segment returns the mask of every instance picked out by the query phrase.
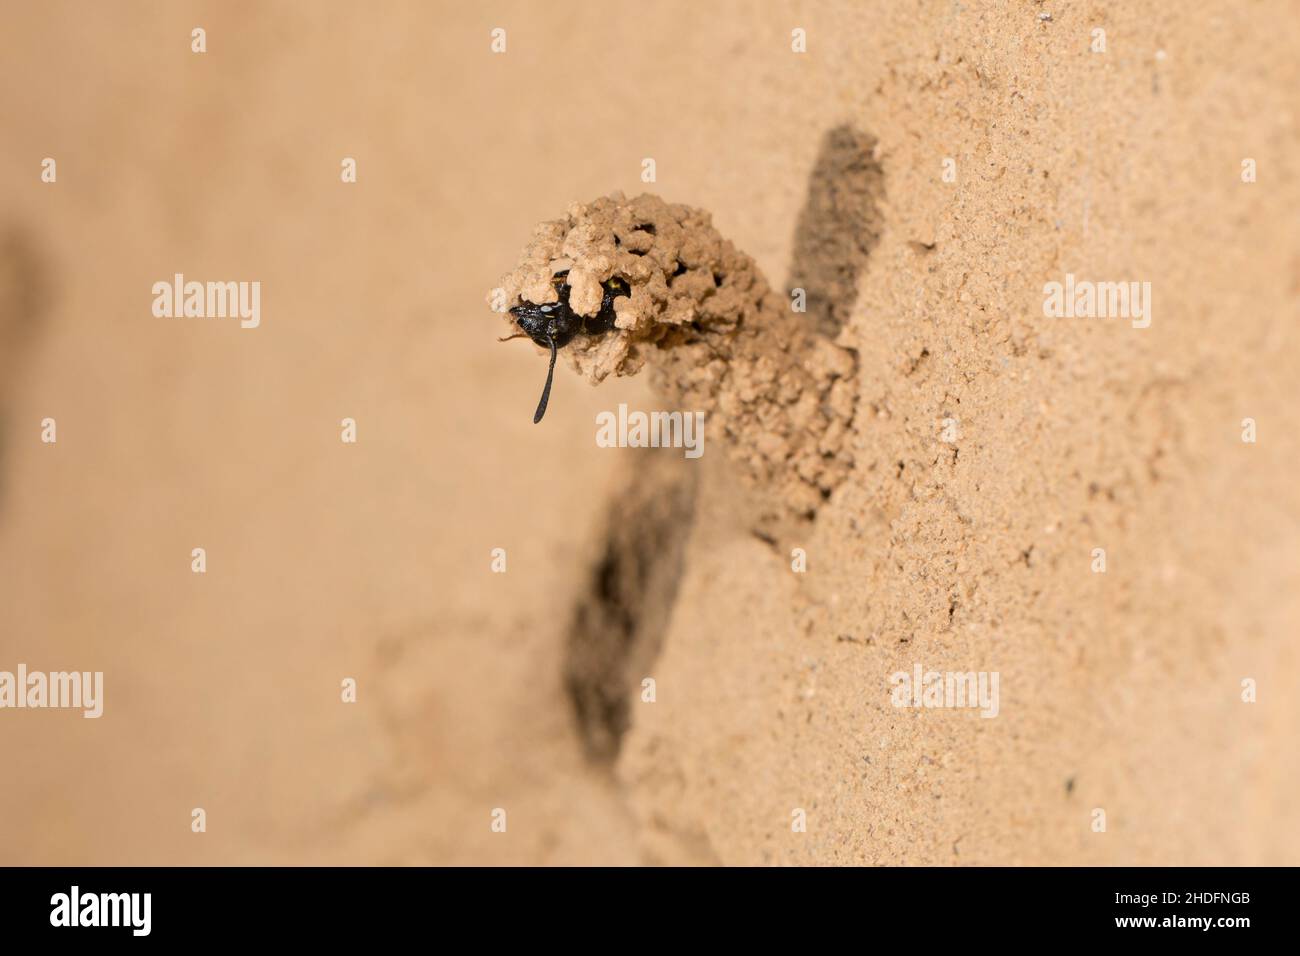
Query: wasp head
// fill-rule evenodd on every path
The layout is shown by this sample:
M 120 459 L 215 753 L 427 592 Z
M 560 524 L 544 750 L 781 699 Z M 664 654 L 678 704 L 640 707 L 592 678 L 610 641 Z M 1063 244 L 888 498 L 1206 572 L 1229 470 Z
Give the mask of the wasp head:
M 630 296 L 630 289 L 625 281 L 614 277 L 603 284 L 604 293 L 600 310 L 596 316 L 585 318 L 574 313 L 569 304 L 570 290 L 566 270 L 554 275 L 551 280 L 558 297 L 557 302 L 540 304 L 524 302 L 509 310 L 520 330 L 535 343 L 550 350 L 550 362 L 545 386 L 533 422 L 538 423 L 546 410 L 552 383 L 557 350 L 565 346 L 579 333 L 594 335 L 608 331 L 614 327 L 615 313 L 613 301 L 617 296 Z

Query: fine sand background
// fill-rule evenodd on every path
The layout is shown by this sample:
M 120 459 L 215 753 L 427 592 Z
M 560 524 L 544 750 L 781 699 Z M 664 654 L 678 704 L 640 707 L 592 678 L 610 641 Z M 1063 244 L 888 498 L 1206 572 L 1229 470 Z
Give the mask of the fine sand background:
M 103 670 L 106 714 L 0 710 L 0 864 L 359 863 L 1138 863 L 1299 863 L 1300 493 L 1297 176 L 1300 9 L 1278 2 L 879 2 L 830 4 L 566 3 L 5 3 L 0 100 L 0 669 Z M 546 421 L 530 424 L 545 364 L 525 342 L 504 344 L 484 297 L 514 265 L 536 222 L 615 189 L 696 205 L 782 289 L 800 256 L 836 255 L 836 242 L 796 241 L 800 221 L 836 223 L 833 130 L 871 146 L 877 236 L 832 283 L 843 343 L 859 352 L 852 475 L 799 533 L 807 574 L 752 529 L 753 500 L 715 442 L 698 462 L 595 447 L 594 414 L 654 402 L 646 376 L 589 387 L 562 364 Z M 262 282 L 262 327 L 151 316 L 151 285 L 180 271 L 190 279 Z M 914 667 L 1001 673 L 999 717 L 891 707 L 888 675 Z M 1065 275 L 1152 282 L 1153 323 L 1042 317 L 1042 285 Z M 656 679 L 655 704 L 635 696 L 640 676 Z M 357 158 L 358 183 L 339 182 L 345 156 Z M 207 549 L 207 574 L 190 573 L 193 547 Z M 57 419 L 57 445 L 39 441 L 43 418 Z M 961 423 L 956 444 L 939 440 L 943 418 Z M 358 680 L 358 703 L 339 701 L 343 678 Z M 359 442 L 340 442 L 342 418 L 358 421 Z M 207 53 L 190 52 L 193 27 L 207 29 Z M 40 182 L 43 158 L 57 159 L 57 183 Z M 507 52 L 491 53 L 492 28 L 506 28 Z M 508 573 L 489 571 L 496 547 L 507 549 Z M 643 158 L 656 159 L 657 183 L 640 182 Z M 1107 573 L 1091 573 L 1092 549 L 1106 549 Z M 807 30 L 807 53 L 791 52 L 792 29 Z M 493 808 L 508 811 L 505 834 L 490 831 Z M 1257 420 L 1258 442 L 1240 440 L 1244 417 Z M 1257 161 L 1258 182 L 1242 183 L 1242 159 Z

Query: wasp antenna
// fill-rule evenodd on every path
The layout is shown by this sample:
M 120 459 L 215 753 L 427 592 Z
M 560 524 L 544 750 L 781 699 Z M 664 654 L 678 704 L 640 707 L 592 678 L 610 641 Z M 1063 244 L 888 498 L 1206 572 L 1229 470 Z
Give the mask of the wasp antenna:
M 504 342 L 509 341 L 513 339 L 522 337 L 526 337 L 526 333 L 519 332 L 505 337 L 498 338 L 498 342 Z
M 540 422 L 546 411 L 553 378 L 553 373 L 556 360 L 557 350 L 554 340 L 548 335 L 547 340 L 550 347 L 550 358 L 547 376 L 544 388 L 532 422 L 536 424 Z

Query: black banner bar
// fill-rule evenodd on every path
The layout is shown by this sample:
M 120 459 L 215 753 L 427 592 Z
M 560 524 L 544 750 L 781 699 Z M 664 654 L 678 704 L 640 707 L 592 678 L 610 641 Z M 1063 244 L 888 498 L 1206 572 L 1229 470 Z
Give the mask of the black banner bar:
M 131 940 L 214 943 L 286 938 L 331 944 L 437 931 L 497 935 L 502 929 L 535 927 L 537 941 L 562 941 L 565 934 L 597 922 L 617 932 L 622 921 L 629 937 L 675 929 L 763 937 L 773 921 L 795 920 L 812 936 L 853 926 L 865 941 L 898 932 L 958 938 L 1041 941 L 1047 932 L 1062 940 L 1106 938 L 1181 944 L 1198 938 L 1225 945 L 1288 928 L 1283 912 L 1296 874 L 1292 870 L 1205 868 L 1101 869 L 998 868 L 910 869 L 568 870 L 482 869 L 33 868 L 0 870 L 0 923 L 9 942 L 36 937 L 47 943 L 75 935 L 79 944 Z

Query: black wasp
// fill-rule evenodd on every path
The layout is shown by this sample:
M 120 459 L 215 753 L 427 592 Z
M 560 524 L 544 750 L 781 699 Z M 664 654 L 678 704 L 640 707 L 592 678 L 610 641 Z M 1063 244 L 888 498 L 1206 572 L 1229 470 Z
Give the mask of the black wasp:
M 601 306 L 596 315 L 588 317 L 575 314 L 569 306 L 570 287 L 567 281 L 568 269 L 555 274 L 551 280 L 559 298 L 557 302 L 538 305 L 526 302 L 509 310 L 522 331 L 501 339 L 507 341 L 525 335 L 537 344 L 550 349 L 550 361 L 545 385 L 533 419 L 534 424 L 540 422 L 546 410 L 552 383 L 557 351 L 571 341 L 576 334 L 597 335 L 613 330 L 616 316 L 614 298 L 630 295 L 630 288 L 624 280 L 614 277 L 602 283 L 603 295 Z

